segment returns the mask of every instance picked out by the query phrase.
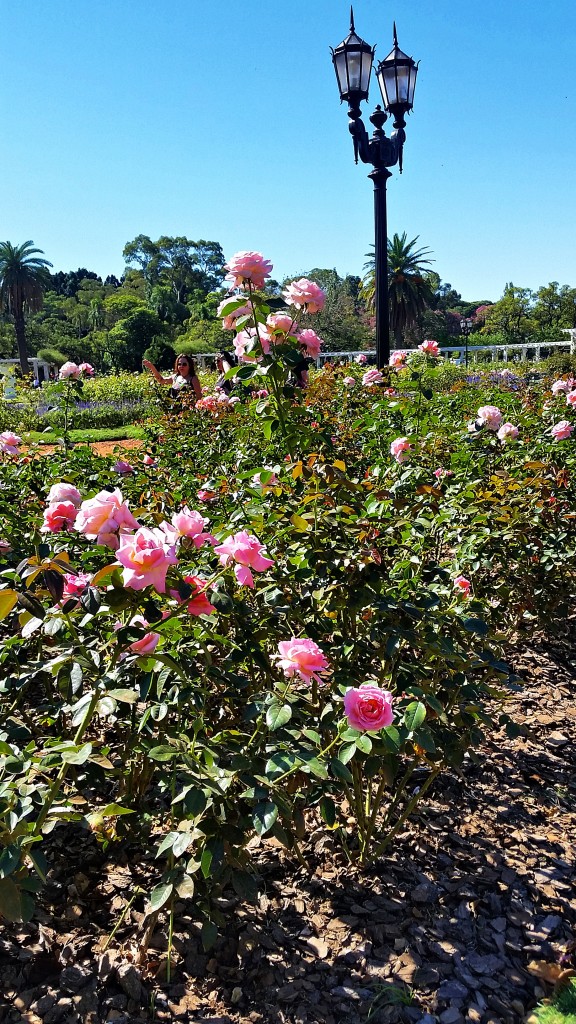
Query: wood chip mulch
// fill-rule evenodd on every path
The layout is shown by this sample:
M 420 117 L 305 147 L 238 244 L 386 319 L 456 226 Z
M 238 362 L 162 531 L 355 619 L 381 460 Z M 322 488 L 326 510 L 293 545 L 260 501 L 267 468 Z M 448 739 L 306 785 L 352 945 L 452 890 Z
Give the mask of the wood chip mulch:
M 68 833 L 65 844 L 54 834 L 50 880 L 35 920 L 27 925 L 10 925 L 0 931 L 0 1021 L 12 1024 L 136 1024 L 153 1021 L 179 1021 L 191 1024 L 350 1024 L 389 1022 L 420 1024 L 513 1024 L 524 1021 L 530 1010 L 560 976 L 575 968 L 576 903 L 574 856 L 576 845 L 575 653 L 569 640 L 536 638 L 516 645 L 508 657 L 525 686 L 510 702 L 508 711 L 523 730 L 518 740 L 494 733 L 475 759 L 468 758 L 461 773 L 446 776 L 387 857 L 365 873 L 355 872 L 333 848 L 333 839 L 318 827 L 304 846 L 311 870 L 298 866 L 273 844 L 261 844 L 256 853 L 261 875 L 261 896 L 254 906 L 231 895 L 220 903 L 228 924 L 212 951 L 203 952 L 192 901 L 177 905 L 171 982 L 166 981 L 167 923 L 160 918 L 144 960 L 137 961 L 137 948 L 144 926 L 144 896 L 134 899 L 113 939 L 109 938 L 136 886 L 149 889 L 149 866 L 112 845 L 107 860 L 86 834 Z

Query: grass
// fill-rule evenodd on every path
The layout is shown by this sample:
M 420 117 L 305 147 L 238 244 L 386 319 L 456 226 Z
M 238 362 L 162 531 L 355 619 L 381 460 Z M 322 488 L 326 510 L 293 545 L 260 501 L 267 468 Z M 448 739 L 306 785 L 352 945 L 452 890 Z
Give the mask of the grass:
M 569 983 L 555 996 L 552 1005 L 540 1005 L 535 1008 L 530 1018 L 535 1024 L 576 1024 L 576 979 L 571 979 Z
M 129 438 L 144 439 L 145 431 L 140 427 L 129 425 L 124 427 L 79 429 L 69 431 L 70 440 L 75 443 L 89 443 L 101 441 L 123 440 Z M 26 439 L 43 444 L 56 444 L 63 432 L 55 431 L 39 432 L 34 430 L 26 433 Z

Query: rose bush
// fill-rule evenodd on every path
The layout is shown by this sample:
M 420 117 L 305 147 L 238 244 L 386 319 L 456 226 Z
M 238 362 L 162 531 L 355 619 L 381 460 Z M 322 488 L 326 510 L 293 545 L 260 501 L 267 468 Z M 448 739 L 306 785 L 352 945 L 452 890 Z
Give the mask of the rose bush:
M 249 844 L 255 836 L 273 836 L 298 859 L 307 829 L 322 823 L 352 861 L 380 857 L 442 770 L 459 765 L 496 718 L 505 723 L 505 688 L 516 684 L 501 656 L 501 643 L 511 632 L 561 621 L 570 600 L 576 555 L 574 457 L 566 392 L 551 381 L 486 374 L 470 380 L 447 372 L 430 345 L 381 375 L 393 374 L 394 388 L 350 386 L 364 376 L 361 365 L 318 373 L 307 391 L 295 390 L 289 375 L 310 342 L 299 330 L 300 305 L 317 306 L 322 300 L 309 281 L 284 292 L 293 309 L 273 313 L 255 291 L 270 270 L 262 255 L 251 253 L 230 261 L 230 272 L 243 293 L 225 300 L 220 313 L 233 317 L 248 360 L 229 374 L 257 393 L 217 417 L 201 406 L 151 424 L 148 443 L 117 487 L 117 457 L 101 459 L 84 449 L 55 452 L 48 461 L 10 451 L 0 461 L 0 611 L 2 628 L 0 707 L 0 912 L 26 920 L 45 874 L 53 828 L 89 827 L 113 855 L 115 840 L 128 838 L 159 865 L 146 913 L 155 914 L 191 897 L 208 947 L 220 922 L 216 897 L 230 883 L 241 896 L 255 891 Z

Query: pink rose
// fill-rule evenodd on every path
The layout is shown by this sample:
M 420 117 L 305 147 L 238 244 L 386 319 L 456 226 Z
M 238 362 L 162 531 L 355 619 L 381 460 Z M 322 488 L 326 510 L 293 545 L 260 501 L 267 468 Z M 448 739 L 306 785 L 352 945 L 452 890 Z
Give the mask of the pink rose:
M 71 528 L 74 524 L 78 514 L 76 506 L 70 501 L 60 501 L 48 505 L 44 512 L 44 520 L 40 532 L 48 532 L 57 533 Z
M 371 368 L 363 374 L 362 381 L 363 386 L 367 387 L 375 385 L 383 381 L 383 376 L 381 371 L 375 368 Z
M 391 353 L 389 363 L 390 366 L 396 368 L 400 368 L 405 366 L 408 354 L 406 351 L 396 350 Z
M 208 524 L 209 520 L 196 511 L 190 511 L 187 506 L 172 515 L 171 521 L 171 525 L 164 523 L 161 528 L 168 534 L 172 535 L 175 540 L 181 537 L 187 538 L 193 541 L 195 547 L 199 548 L 206 543 L 216 544 L 214 537 L 210 534 L 204 532 L 204 526 Z
M 342 382 L 345 386 L 349 388 L 355 386 L 356 382 L 356 381 L 355 377 L 348 376 L 344 378 Z
M 75 363 L 71 361 L 66 361 L 61 367 L 59 373 L 59 378 L 62 380 L 71 378 L 77 379 L 81 373 L 80 367 Z
M 140 591 L 151 584 L 159 593 L 165 593 L 166 574 L 169 567 L 178 563 L 173 544 L 169 543 L 164 532 L 158 528 L 141 527 L 133 534 L 122 534 L 116 555 L 119 563 L 124 566 L 123 577 L 124 586 Z
M 75 525 L 75 528 L 89 539 L 96 539 L 98 544 L 109 547 L 114 550 L 118 547 L 118 531 L 124 531 L 137 530 L 139 525 L 124 502 L 119 488 L 111 492 L 104 490 L 93 497 L 82 502 Z
M 157 464 L 156 460 L 149 455 L 150 454 L 145 454 L 142 460 L 144 465 L 151 468 L 156 468 Z
M 87 376 L 94 376 L 95 372 L 93 366 L 87 362 L 82 362 L 79 366 L 80 371 Z
M 516 440 L 519 435 L 519 428 L 508 422 L 501 425 L 497 432 L 498 439 L 504 444 Z
M 289 305 L 293 305 L 297 308 L 305 308 L 308 313 L 314 313 L 322 310 L 325 303 L 325 293 L 317 284 L 305 278 L 301 278 L 287 286 L 283 293 L 283 297 Z
M 478 409 L 476 422 L 484 426 L 489 430 L 493 431 L 497 431 L 502 422 L 503 416 L 502 412 L 496 407 L 488 405 Z
M 576 386 L 576 380 L 572 378 L 560 379 L 553 383 L 551 389 L 553 394 L 557 395 L 562 392 L 571 392 Z
M 213 614 L 216 610 L 214 606 L 209 601 L 206 593 L 208 585 L 208 581 L 198 576 L 188 575 L 184 577 L 184 582 L 192 588 L 192 596 L 188 599 L 187 610 L 192 616 L 209 615 Z M 181 601 L 180 595 L 175 591 L 171 591 L 171 596 L 179 602 Z
M 47 497 L 47 503 L 52 504 L 58 502 L 67 501 L 71 502 L 78 508 L 82 501 L 82 497 L 79 491 L 74 485 L 63 482 L 52 485 Z
M 272 559 L 263 556 L 264 546 L 256 538 L 245 531 L 241 531 L 229 537 L 221 544 L 213 549 L 219 555 L 221 564 L 227 566 L 232 560 L 236 563 L 234 571 L 239 584 L 254 588 L 253 576 L 249 569 L 259 572 L 264 571 L 274 564 Z
M 256 341 L 256 332 L 255 328 L 248 328 L 238 332 L 234 339 L 234 348 L 236 356 L 239 361 L 245 361 L 254 362 L 257 358 L 253 351 Z
M 423 353 L 428 356 L 435 357 L 435 358 L 440 356 L 440 352 L 438 342 L 430 339 L 425 339 L 418 347 L 419 351 Z
M 566 396 L 566 404 L 569 406 L 576 406 L 576 390 L 569 392 Z
M 465 577 L 461 575 L 454 578 L 453 584 L 455 588 L 459 591 L 462 596 L 467 597 L 470 595 L 471 589 L 471 582 Z
M 15 455 L 19 455 L 19 445 L 22 444 L 22 439 L 12 431 L 5 431 L 0 434 L 0 452 L 6 454 Z
M 198 500 L 205 502 L 210 502 L 216 500 L 217 496 L 217 493 L 211 490 L 204 488 L 198 490 L 197 495 Z
M 367 362 L 367 357 L 365 354 L 361 353 L 355 358 L 355 362 L 360 365 L 365 365 Z
M 441 479 L 444 477 L 454 476 L 454 471 L 440 467 L 434 471 L 434 475 L 437 479 Z
M 299 343 L 304 347 L 308 356 L 316 359 L 323 345 L 322 339 L 311 329 L 305 329 L 299 333 L 298 338 Z
M 156 648 L 161 637 L 158 633 L 150 631 L 146 633 L 142 638 L 130 644 L 129 650 L 139 655 L 144 656 L 152 654 Z M 148 622 L 143 616 L 136 616 L 131 620 L 130 625 L 139 625 L 144 628 L 148 626 Z
M 275 472 L 266 468 L 263 472 L 267 472 L 271 474 L 264 484 L 262 480 L 262 472 L 257 473 L 252 477 L 251 482 L 252 486 L 257 487 L 273 487 L 279 482 Z
M 64 585 L 62 601 L 73 598 L 77 598 L 81 596 L 90 584 L 92 577 L 90 574 L 79 572 L 78 574 L 64 573 Z
M 391 443 L 390 448 L 391 455 L 395 458 L 398 463 L 404 463 L 409 457 L 408 453 L 412 447 L 407 437 L 402 438 L 397 438 Z
M 266 326 L 270 334 L 287 336 L 296 333 L 297 327 L 293 317 L 287 313 L 273 313 L 268 316 L 266 322 Z
M 551 428 L 551 432 L 555 440 L 563 440 L 570 437 L 574 429 L 571 422 L 562 420 L 564 421 L 560 421 Z
M 283 641 L 278 644 L 278 653 L 272 656 L 288 679 L 297 674 L 304 682 L 309 683 L 313 680 L 322 683 L 320 675 L 329 671 L 329 664 L 324 654 L 317 644 L 310 639 L 293 637 L 287 641 Z
M 136 471 L 135 470 L 134 467 L 125 460 L 120 459 L 115 463 L 113 467 L 113 471 L 122 475 L 128 475 Z
M 252 392 L 252 397 L 258 399 L 263 399 L 269 397 L 269 392 L 265 389 L 260 389 Z
M 237 253 L 224 265 L 227 271 L 226 280 L 231 282 L 235 287 L 244 286 L 249 282 L 255 289 L 263 289 L 266 279 L 272 271 L 272 264 L 263 257 L 261 253 L 250 251 L 242 251 Z
M 357 688 L 351 688 L 346 691 L 344 698 L 344 709 L 350 726 L 361 731 L 378 731 L 391 725 L 394 719 L 394 713 L 392 705 L 392 695 L 389 691 L 383 690 L 374 684 L 366 683 Z
M 6 554 L 12 550 L 12 545 L 6 540 L 0 537 L 0 555 Z

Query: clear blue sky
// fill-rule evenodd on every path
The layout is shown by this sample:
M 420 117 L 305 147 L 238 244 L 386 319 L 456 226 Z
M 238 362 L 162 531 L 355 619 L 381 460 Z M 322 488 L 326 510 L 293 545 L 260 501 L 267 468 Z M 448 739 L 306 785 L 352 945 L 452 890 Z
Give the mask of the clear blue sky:
M 345 107 L 340 105 L 329 50 L 348 34 L 349 4 L 344 0 L 254 0 L 245 6 L 231 0 L 23 0 L 6 3 L 2 9 L 0 45 L 0 115 L 2 126 L 0 240 L 33 240 L 60 271 L 85 266 L 103 275 L 123 272 L 122 246 L 137 235 L 183 235 L 220 241 L 227 256 L 240 249 L 257 249 L 273 262 L 276 278 L 318 266 L 359 274 L 373 237 L 372 186 L 365 166 L 354 166 Z M 498 299 L 507 280 L 533 289 L 552 280 L 576 286 L 576 76 L 574 72 L 575 1 L 475 0 L 355 0 L 356 29 L 384 58 L 392 45 L 392 21 L 396 18 L 400 47 L 421 61 L 414 111 L 408 120 L 404 175 L 394 170 L 388 193 L 389 233 L 405 231 L 433 250 L 437 272 L 469 299 Z M 380 98 L 374 78 L 367 115 Z

